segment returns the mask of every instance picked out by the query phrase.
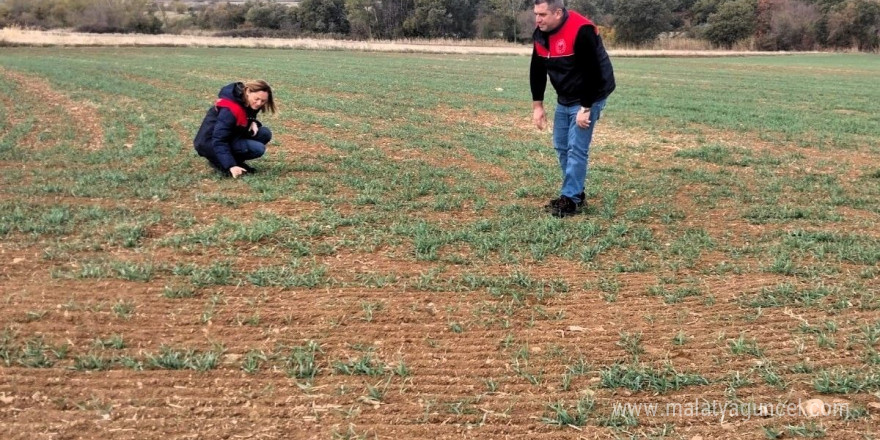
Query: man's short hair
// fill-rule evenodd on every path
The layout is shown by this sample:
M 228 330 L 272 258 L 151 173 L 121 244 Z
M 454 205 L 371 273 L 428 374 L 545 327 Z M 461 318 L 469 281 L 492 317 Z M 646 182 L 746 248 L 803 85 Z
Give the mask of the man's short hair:
M 548 10 L 554 11 L 565 7 L 564 0 L 534 0 L 535 5 L 543 4 L 547 4 Z

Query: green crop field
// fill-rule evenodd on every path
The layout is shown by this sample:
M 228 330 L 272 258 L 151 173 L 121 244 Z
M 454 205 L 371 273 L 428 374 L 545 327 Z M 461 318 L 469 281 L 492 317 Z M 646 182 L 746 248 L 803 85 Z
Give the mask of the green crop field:
M 876 438 L 880 405 L 880 58 L 871 55 L 825 54 L 715 58 L 613 58 L 618 85 L 596 130 L 590 158 L 586 211 L 580 216 L 556 220 L 541 209 L 557 193 L 560 177 L 549 135 L 532 127 L 527 57 L 216 48 L 83 48 L 1 47 L 0 57 L 0 262 L 0 438 L 486 438 Z M 275 135 L 256 173 L 236 180 L 219 177 L 192 149 L 192 137 L 220 87 L 233 81 L 260 78 L 272 84 L 281 112 L 260 117 Z M 809 399 L 820 399 L 828 412 L 811 418 L 804 414 Z

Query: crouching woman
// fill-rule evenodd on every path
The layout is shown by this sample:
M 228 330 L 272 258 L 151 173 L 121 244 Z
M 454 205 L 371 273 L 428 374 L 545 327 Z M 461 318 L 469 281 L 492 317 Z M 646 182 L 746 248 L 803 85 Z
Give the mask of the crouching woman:
M 197 153 L 208 160 L 213 167 L 222 173 L 237 178 L 245 173 L 252 173 L 257 171 L 245 161 L 258 158 L 263 155 L 272 136 L 271 131 L 257 120 L 258 113 L 268 110 L 275 114 L 276 110 L 271 87 L 265 80 L 232 83 L 222 88 L 215 103 L 209 108 L 194 140 L 194 146 Z

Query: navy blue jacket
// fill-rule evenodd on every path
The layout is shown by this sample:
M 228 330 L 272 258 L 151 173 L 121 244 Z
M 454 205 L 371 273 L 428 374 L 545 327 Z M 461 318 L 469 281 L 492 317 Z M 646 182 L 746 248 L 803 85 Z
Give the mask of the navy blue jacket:
M 566 11 L 563 20 L 559 27 L 549 32 L 544 32 L 536 28 L 533 36 L 534 46 L 530 69 L 530 83 L 533 101 L 543 101 L 548 76 L 557 93 L 557 103 L 567 106 L 578 105 L 589 108 L 593 103 L 608 97 L 615 90 L 615 80 L 612 65 L 596 26 L 587 18 L 573 11 Z
M 227 171 L 237 164 L 231 149 L 232 145 L 237 139 L 249 137 L 248 127 L 255 121 L 258 126 L 262 126 L 256 119 L 258 111 L 249 108 L 246 104 L 244 96 L 244 84 L 239 82 L 229 84 L 221 89 L 218 94 L 218 98 L 224 98 L 238 103 L 245 112 L 247 119 L 247 125 L 243 127 L 238 125 L 235 116 L 230 109 L 213 105 L 208 110 L 194 140 L 194 147 L 198 154 L 204 157 L 223 170 Z

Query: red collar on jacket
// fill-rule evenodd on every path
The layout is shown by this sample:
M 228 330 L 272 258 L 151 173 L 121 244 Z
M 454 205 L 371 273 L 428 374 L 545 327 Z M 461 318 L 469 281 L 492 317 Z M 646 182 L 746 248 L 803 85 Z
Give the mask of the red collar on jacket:
M 232 100 L 224 98 L 221 98 L 216 101 L 215 105 L 218 109 L 222 107 L 230 110 L 236 118 L 236 122 L 238 126 L 247 127 L 247 116 L 244 109 L 242 108 L 240 104 Z
M 565 14 L 559 26 L 555 29 L 548 32 L 544 32 L 536 28 L 534 35 L 535 48 L 538 55 L 545 58 L 556 57 L 573 56 L 575 41 L 580 28 L 584 26 L 592 26 L 598 35 L 598 31 L 592 21 L 574 11 L 565 10 Z

